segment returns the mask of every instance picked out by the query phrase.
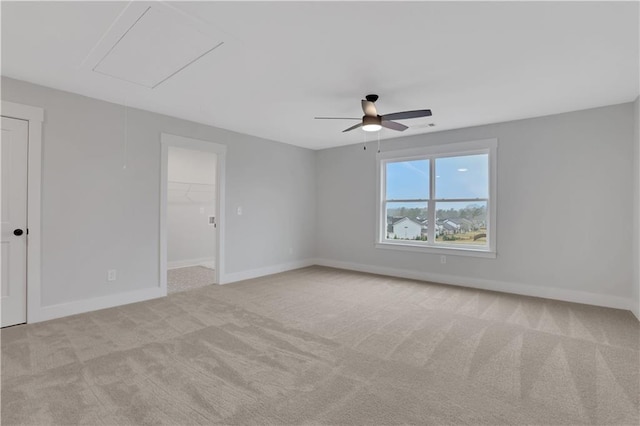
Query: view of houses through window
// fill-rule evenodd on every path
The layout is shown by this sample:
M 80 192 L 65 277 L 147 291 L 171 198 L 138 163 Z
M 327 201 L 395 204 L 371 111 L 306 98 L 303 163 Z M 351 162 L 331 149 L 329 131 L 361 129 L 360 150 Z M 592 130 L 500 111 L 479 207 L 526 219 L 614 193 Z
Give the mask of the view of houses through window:
M 385 189 L 384 209 L 386 218 L 386 241 L 397 240 L 411 241 L 417 244 L 446 246 L 451 245 L 461 246 L 466 245 L 480 247 L 487 245 L 489 186 L 489 154 L 480 154 L 430 157 L 399 161 L 386 161 L 384 165 Z

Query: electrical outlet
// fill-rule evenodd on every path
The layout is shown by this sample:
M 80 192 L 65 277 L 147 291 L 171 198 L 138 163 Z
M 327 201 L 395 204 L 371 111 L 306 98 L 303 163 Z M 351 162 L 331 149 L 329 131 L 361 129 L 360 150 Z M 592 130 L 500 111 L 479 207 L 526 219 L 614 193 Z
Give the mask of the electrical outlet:
M 243 213 L 242 207 L 240 206 L 238 206 L 237 209 L 237 215 L 242 215 Z
M 293 253 L 293 249 L 291 246 L 289 249 L 289 254 L 292 255 Z
M 200 214 L 205 214 L 205 209 L 204 207 L 200 207 Z
M 442 264 L 446 264 L 446 257 L 445 255 L 441 255 L 440 258 L 440 263 Z
M 112 269 L 107 271 L 107 280 L 110 281 L 116 281 L 117 277 L 117 271 L 114 269 Z

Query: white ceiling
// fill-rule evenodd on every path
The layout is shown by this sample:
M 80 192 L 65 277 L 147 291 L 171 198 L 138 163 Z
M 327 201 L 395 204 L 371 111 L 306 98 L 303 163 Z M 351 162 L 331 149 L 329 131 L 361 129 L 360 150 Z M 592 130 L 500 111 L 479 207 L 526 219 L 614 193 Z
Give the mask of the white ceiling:
M 430 107 L 434 117 L 402 121 L 412 128 L 402 133 L 383 129 L 381 139 L 558 113 L 631 101 L 639 94 L 639 3 L 632 2 L 346 2 L 173 2 L 160 6 L 199 27 L 222 33 L 225 43 L 153 89 L 94 72 L 88 59 L 122 22 L 117 19 L 129 3 L 123 2 L 2 2 L 2 75 L 282 142 L 315 149 L 363 142 L 364 131 L 340 132 L 354 121 L 313 120 L 313 116 L 361 116 L 360 99 L 370 92 L 381 96 L 377 104 L 379 114 Z

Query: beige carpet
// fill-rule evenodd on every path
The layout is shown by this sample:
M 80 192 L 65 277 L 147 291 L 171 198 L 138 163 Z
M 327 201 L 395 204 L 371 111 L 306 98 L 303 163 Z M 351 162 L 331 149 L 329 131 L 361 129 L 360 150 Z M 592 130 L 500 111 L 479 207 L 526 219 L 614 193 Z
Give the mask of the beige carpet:
M 361 274 L 320 267 L 313 267 L 225 286 L 209 286 L 142 303 L 36 324 L 2 330 L 2 424 L 165 424 L 170 425 L 203 424 L 257 425 L 338 424 L 379 425 L 404 424 L 588 424 L 639 425 L 639 323 L 629 312 Z
M 213 284 L 215 281 L 215 270 L 202 266 L 192 266 L 181 268 L 171 269 L 167 271 L 167 288 L 168 294 L 171 294 L 188 290 L 192 290 L 198 288 Z

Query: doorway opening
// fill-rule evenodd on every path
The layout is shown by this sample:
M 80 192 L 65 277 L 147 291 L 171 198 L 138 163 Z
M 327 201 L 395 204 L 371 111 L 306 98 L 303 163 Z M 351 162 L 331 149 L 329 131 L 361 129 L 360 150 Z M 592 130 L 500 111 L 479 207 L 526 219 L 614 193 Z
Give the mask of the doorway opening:
M 162 177 L 161 258 L 161 286 L 170 294 L 214 284 L 219 284 L 223 265 L 222 230 L 223 221 L 221 215 L 223 211 L 221 195 L 224 182 L 224 162 L 226 149 L 223 145 L 172 135 L 162 134 Z
M 215 251 L 216 215 L 215 211 L 217 154 L 213 152 L 200 151 L 170 146 L 168 150 L 167 217 L 167 289 L 169 294 L 215 283 L 216 255 Z

